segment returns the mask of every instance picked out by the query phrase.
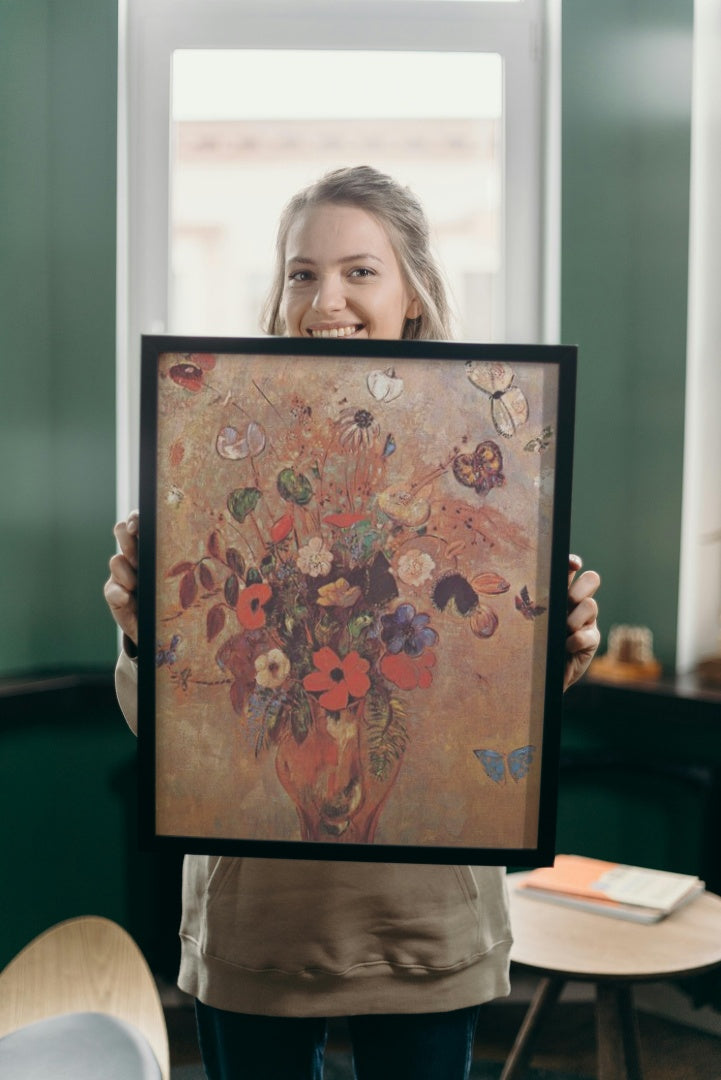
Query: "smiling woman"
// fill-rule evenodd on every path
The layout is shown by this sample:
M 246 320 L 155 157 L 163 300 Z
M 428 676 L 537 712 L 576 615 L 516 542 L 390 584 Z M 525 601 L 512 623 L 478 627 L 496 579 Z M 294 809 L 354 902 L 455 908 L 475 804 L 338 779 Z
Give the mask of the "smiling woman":
M 286 332 L 295 336 L 400 338 L 407 319 L 416 318 L 420 312 L 419 303 L 404 280 L 388 236 L 378 221 L 358 207 L 340 205 L 310 208 L 290 229 L 287 240 L 286 279 L 281 310 Z M 329 250 L 327 239 L 334 238 Z M 383 299 L 378 303 L 379 287 Z M 322 243 L 322 258 L 317 254 Z
M 429 230 L 423 210 L 414 194 L 377 170 L 364 166 L 333 171 L 292 198 L 281 217 L 276 246 L 275 274 L 263 327 L 270 333 L 317 337 L 372 337 L 384 339 L 447 339 L 451 337 L 450 314 L 442 279 L 431 253 Z

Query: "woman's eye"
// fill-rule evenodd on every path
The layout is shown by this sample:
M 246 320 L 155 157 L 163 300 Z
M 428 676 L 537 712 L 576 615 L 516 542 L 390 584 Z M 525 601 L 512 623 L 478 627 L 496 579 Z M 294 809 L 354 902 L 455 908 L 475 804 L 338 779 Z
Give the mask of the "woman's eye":
M 374 276 L 374 272 L 372 269 L 365 267 L 358 267 L 351 270 L 350 275 L 352 277 L 361 278 L 365 278 L 369 277 Z
M 289 281 L 299 283 L 304 283 L 311 280 L 311 273 L 307 270 L 300 270 L 289 273 Z

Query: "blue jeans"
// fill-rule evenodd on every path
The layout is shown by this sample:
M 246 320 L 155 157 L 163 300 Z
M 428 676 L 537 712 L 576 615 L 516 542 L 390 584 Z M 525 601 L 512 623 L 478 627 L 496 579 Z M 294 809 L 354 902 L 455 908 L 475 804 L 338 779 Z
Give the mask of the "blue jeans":
M 321 1080 L 327 1032 L 326 1018 L 294 1018 L 259 1016 L 224 1011 L 195 1002 L 201 1055 L 208 1080 Z M 479 1010 L 478 1006 L 450 1012 L 425 1014 L 364 1015 L 348 1017 L 353 1053 L 356 1080 L 467 1080 L 471 1066 L 474 1035 Z

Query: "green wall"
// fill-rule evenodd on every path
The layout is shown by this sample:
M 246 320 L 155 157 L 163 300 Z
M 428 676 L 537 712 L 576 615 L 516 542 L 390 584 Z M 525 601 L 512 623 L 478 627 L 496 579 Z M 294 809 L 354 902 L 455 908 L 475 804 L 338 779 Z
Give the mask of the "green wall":
M 84 668 L 112 663 L 116 636 L 104 606 L 101 587 L 113 548 L 114 492 L 115 223 L 117 0 L 0 0 L 0 339 L 2 352 L 0 394 L 0 567 L 0 675 L 59 667 Z
M 653 630 L 657 656 L 671 669 L 675 655 L 683 448 L 690 145 L 692 0 L 568 0 L 563 6 L 562 341 L 580 345 L 572 544 L 602 576 L 601 627 L 604 634 L 613 623 L 644 624 Z

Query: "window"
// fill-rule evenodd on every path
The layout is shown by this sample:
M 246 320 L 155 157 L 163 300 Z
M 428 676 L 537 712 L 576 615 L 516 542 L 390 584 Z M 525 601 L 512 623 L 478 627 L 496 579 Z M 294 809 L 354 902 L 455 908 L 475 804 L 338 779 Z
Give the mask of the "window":
M 458 316 L 458 337 L 474 340 L 497 340 L 503 336 L 502 255 L 502 124 L 503 74 L 501 58 L 496 54 L 291 50 L 184 50 L 175 53 L 172 70 L 173 139 L 171 152 L 169 330 L 175 332 L 257 335 L 260 309 L 271 277 L 276 224 L 284 204 L 293 193 L 329 169 L 368 162 L 409 185 L 421 199 L 433 225 L 435 248 L 448 277 Z
M 544 231 L 544 176 L 553 159 L 544 155 L 549 81 L 544 66 L 555 0 L 395 0 L 307 0 L 301 5 L 280 0 L 126 0 L 120 6 L 118 378 L 118 503 L 121 514 L 137 501 L 138 362 L 140 335 L 146 332 L 258 333 L 258 314 L 268 286 L 274 233 L 280 208 L 297 189 L 332 168 L 365 160 L 411 185 L 424 202 L 458 315 L 458 336 L 473 340 L 555 340 L 557 315 L 554 309 L 557 243 L 553 229 Z

